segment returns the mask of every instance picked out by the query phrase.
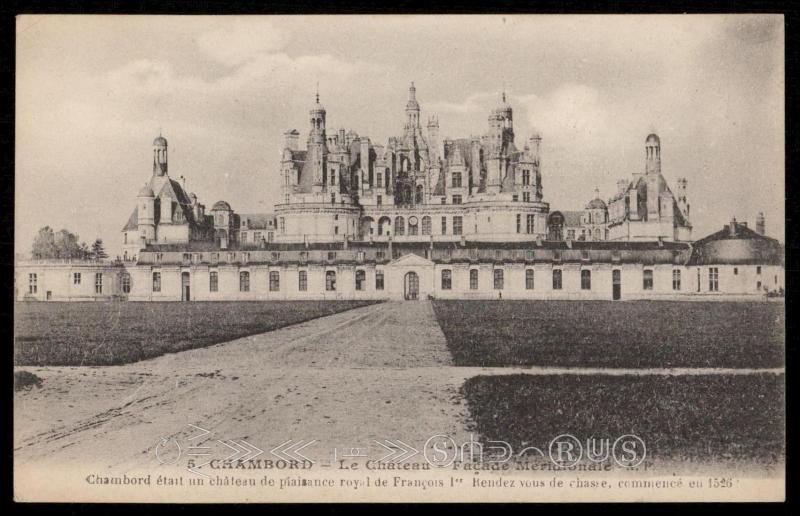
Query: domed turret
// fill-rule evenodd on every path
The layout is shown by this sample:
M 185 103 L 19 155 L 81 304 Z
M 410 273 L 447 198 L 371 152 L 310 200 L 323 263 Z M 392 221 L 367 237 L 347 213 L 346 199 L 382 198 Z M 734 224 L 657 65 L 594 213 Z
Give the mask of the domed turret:
M 153 175 L 160 176 L 167 175 L 168 166 L 167 168 L 167 141 L 161 134 L 153 140 Z
M 646 152 L 646 174 L 660 174 L 661 170 L 660 157 L 660 139 L 657 134 L 652 133 L 647 136 L 645 144 Z
M 226 201 L 220 200 L 222 201 L 218 201 L 212 206 L 212 211 L 232 211 L 231 207 Z
M 317 87 L 316 97 L 316 101 L 310 110 L 309 115 L 310 126 L 309 137 L 309 143 L 320 145 L 324 144 L 325 138 L 326 112 L 324 106 L 321 105 L 319 98 L 319 92 Z
M 599 209 L 606 210 L 607 206 L 605 202 L 600 198 L 599 193 L 599 189 L 595 188 L 595 198 L 590 201 L 584 208 L 588 210 L 592 210 Z

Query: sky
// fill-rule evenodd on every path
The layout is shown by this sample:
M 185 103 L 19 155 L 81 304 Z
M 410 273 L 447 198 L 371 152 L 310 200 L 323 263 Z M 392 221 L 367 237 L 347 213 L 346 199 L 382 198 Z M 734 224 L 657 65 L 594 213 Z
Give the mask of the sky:
M 542 135 L 541 165 L 544 199 L 553 210 L 581 210 L 598 189 L 604 200 L 615 193 L 617 180 L 644 171 L 644 140 L 653 131 L 661 137 L 662 172 L 671 186 L 679 177 L 687 177 L 694 239 L 716 231 L 733 218 L 754 224 L 757 212 L 764 211 L 768 235 L 784 240 L 784 23 L 780 15 L 466 16 L 18 16 L 16 73 L 15 224 L 17 253 L 27 253 L 39 227 L 67 228 L 88 242 L 102 237 L 111 256 L 121 254 L 121 231 L 136 203 L 136 194 L 152 173 L 152 140 L 160 133 L 169 140 L 169 172 L 208 207 L 223 198 L 239 213 L 268 213 L 279 199 L 279 173 L 284 131 L 298 128 L 303 143 L 308 133 L 308 115 L 317 86 L 327 113 L 327 130 L 350 129 L 378 144 L 402 133 L 409 84 L 414 81 L 424 120 L 438 115 L 441 139 L 484 134 L 488 115 L 504 91 L 514 110 L 514 128 L 519 148 L 534 131 Z

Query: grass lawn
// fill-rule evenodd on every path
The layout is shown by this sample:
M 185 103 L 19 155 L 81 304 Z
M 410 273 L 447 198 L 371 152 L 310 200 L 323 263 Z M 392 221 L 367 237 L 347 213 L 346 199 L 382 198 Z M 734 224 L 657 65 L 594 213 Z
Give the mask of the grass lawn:
M 207 346 L 241 337 L 265 332 L 293 324 L 371 304 L 372 302 L 350 301 L 273 301 L 269 302 L 87 302 L 65 303 L 15 303 L 15 365 L 115 365 L 133 362 L 173 352 Z
M 583 301 L 462 301 L 436 300 L 434 309 L 456 364 L 462 366 L 504 366 L 527 365 L 603 367 L 780 367 L 784 365 L 785 317 L 783 303 L 638 301 L 633 302 Z
M 548 375 L 479 376 L 469 379 L 462 388 L 478 432 L 483 440 L 505 440 L 517 451 L 529 445 L 539 447 L 546 455 L 550 440 L 567 432 L 584 442 L 591 437 L 615 439 L 626 434 L 635 434 L 645 441 L 648 457 L 680 460 L 711 459 L 734 459 L 772 462 L 784 455 L 784 375 L 758 374 L 754 375 L 654 376 Z

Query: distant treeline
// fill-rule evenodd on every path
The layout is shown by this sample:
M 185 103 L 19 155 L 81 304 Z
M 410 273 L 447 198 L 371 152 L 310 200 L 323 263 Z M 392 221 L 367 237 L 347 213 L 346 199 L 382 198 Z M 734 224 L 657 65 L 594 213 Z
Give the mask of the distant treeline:
M 32 259 L 89 259 L 98 260 L 108 258 L 102 239 L 98 238 L 89 246 L 84 242 L 79 242 L 79 236 L 65 229 L 55 232 L 48 225 L 40 229 L 32 245 L 31 255 Z

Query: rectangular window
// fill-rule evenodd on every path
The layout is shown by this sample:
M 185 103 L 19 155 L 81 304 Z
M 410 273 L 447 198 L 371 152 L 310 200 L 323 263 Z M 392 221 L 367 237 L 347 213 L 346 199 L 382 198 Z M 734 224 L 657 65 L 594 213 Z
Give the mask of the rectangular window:
M 460 205 L 462 202 L 462 196 L 460 195 L 453 195 L 452 198 L 452 204 L 456 205 Z
M 152 291 L 155 292 L 160 292 L 161 290 L 161 273 L 159 272 L 153 272 L 152 279 Z
M 523 192 L 523 202 L 530 202 L 530 192 Z
M 734 267 L 733 272 L 734 275 L 738 275 L 738 268 L 736 267 Z
M 285 225 L 285 219 L 284 217 L 280 217 L 279 220 L 279 230 L 281 234 L 285 234 L 286 230 Z
M 452 175 L 452 187 L 455 188 L 461 188 L 462 184 L 462 176 L 460 172 L 453 172 Z M 455 201 L 454 204 L 456 204 Z
M 365 257 L 365 255 L 364 251 L 358 251 L 357 254 L 357 260 L 360 262 L 364 261 Z
M 648 269 L 643 271 L 643 290 L 653 290 L 653 270 Z
M 675 269 L 672 273 L 672 286 L 673 290 L 678 291 L 682 290 L 681 289 L 681 271 L 677 269 Z
M 336 271 L 326 271 L 326 291 L 336 291 Z
M 81 283 L 81 273 L 73 273 L 73 284 L 76 285 L 80 285 Z
M 269 274 L 269 290 L 274 292 L 280 290 L 280 273 L 277 271 L 271 271 Z
M 534 270 L 532 269 L 526 269 L 526 289 L 529 290 L 533 290 L 534 288 Z
M 451 270 L 442 270 L 441 275 L 441 286 L 442 290 L 450 290 L 452 287 L 452 274 Z
M 378 188 L 382 188 L 383 183 L 382 179 L 382 175 L 381 173 L 377 173 L 377 186 Z
M 516 217 L 516 231 L 517 233 L 521 233 L 521 214 L 517 214 Z
M 240 272 L 240 292 L 250 292 L 250 277 L 249 272 Z
M 209 291 L 212 292 L 218 292 L 218 272 L 214 271 L 209 272 Z
M 261 232 L 257 232 L 254 232 L 253 237 L 254 244 L 260 244 L 261 242 L 262 237 L 261 236 Z
M 379 195 L 377 197 L 377 205 L 380 206 L 382 205 L 382 197 L 383 196 Z
M 305 271 L 298 271 L 298 290 L 301 291 L 307 291 L 307 272 Z
M 29 294 L 33 294 L 37 293 L 38 285 L 38 278 L 36 273 L 33 273 L 29 274 Z
M 381 261 L 385 259 L 385 252 L 383 251 L 377 251 L 376 254 L 376 261 Z
M 122 276 L 122 290 L 124 294 L 129 294 L 131 289 L 131 279 L 129 274 L 127 273 L 123 273 Z
M 718 268 L 714 267 L 709 268 L 709 291 L 715 292 L 719 290 L 719 275 Z
M 591 290 L 591 271 L 586 269 L 581 270 L 581 290 Z
M 756 271 L 756 272 L 759 276 L 761 273 L 761 266 L 757 266 Z
M 454 216 L 453 219 L 453 234 L 456 235 L 461 235 L 462 233 L 462 217 L 460 216 Z
M 443 235 L 447 234 L 447 221 L 446 217 L 442 217 L 441 220 L 441 234 Z
M 247 242 L 247 232 L 242 232 L 241 237 L 241 242 L 242 244 L 246 244 Z
M 535 215 L 531 214 L 527 214 L 526 224 L 526 233 L 531 234 L 535 233 Z
M 355 287 L 357 291 L 363 291 L 365 286 L 365 280 L 366 278 L 365 271 L 361 270 L 357 270 L 355 276 Z
M 527 168 L 522 171 L 522 185 L 527 187 L 530 183 L 530 172 Z
M 562 289 L 562 270 L 558 269 L 553 270 L 552 285 L 553 290 L 558 290 Z
M 336 258 L 336 253 L 332 251 L 329 251 L 327 255 L 328 262 L 329 261 L 334 261 Z
M 477 290 L 479 285 L 478 281 L 478 271 L 477 269 L 473 269 L 471 270 L 470 271 L 470 289 L 473 290 Z
M 502 290 L 504 287 L 504 271 L 501 269 L 494 269 L 494 289 L 498 290 Z
M 376 281 L 375 286 L 376 290 L 384 290 L 384 275 L 383 271 L 376 271 Z

